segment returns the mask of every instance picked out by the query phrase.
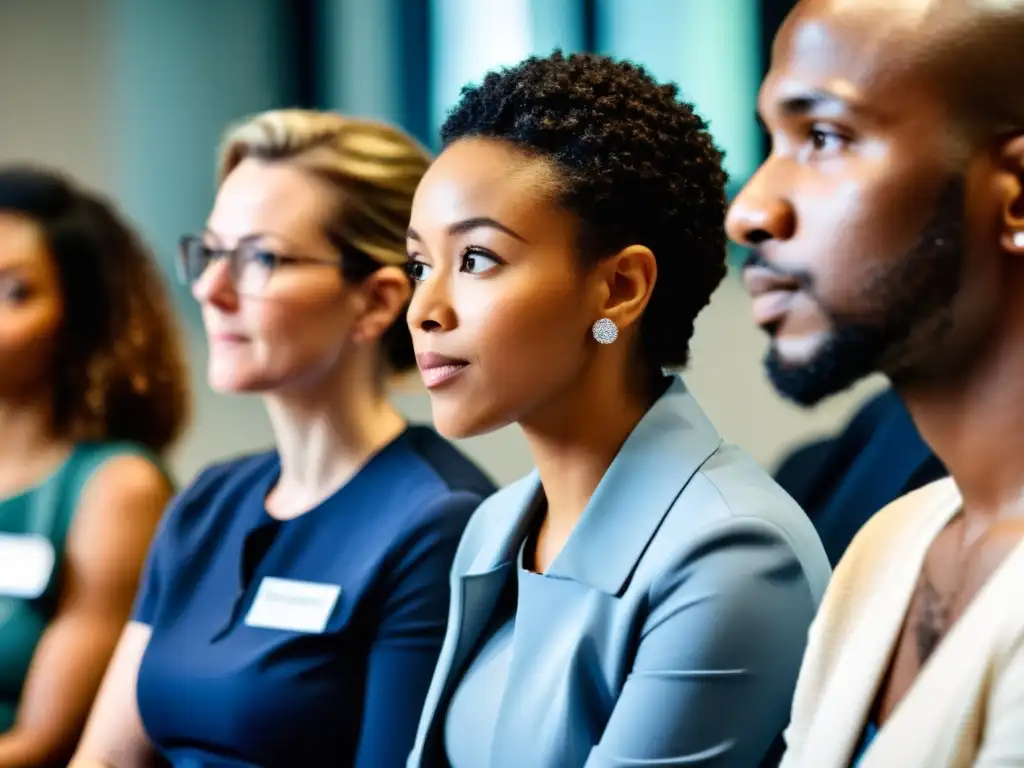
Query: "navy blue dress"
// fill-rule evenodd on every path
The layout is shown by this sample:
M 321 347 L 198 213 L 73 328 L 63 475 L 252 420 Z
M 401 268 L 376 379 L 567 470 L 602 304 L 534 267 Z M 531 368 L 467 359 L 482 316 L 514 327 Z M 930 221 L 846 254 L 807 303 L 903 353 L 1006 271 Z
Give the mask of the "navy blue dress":
M 477 467 L 431 429 L 412 426 L 378 454 L 338 492 L 302 516 L 284 523 L 268 516 L 264 502 L 280 471 L 277 453 L 263 454 L 208 468 L 174 503 L 154 544 L 136 606 L 134 620 L 152 626 L 152 636 L 140 667 L 137 683 L 138 707 L 147 733 L 158 752 L 175 767 L 202 766 L 395 768 L 404 766 L 445 631 L 449 598 L 449 570 L 461 533 L 475 507 L 495 489 Z

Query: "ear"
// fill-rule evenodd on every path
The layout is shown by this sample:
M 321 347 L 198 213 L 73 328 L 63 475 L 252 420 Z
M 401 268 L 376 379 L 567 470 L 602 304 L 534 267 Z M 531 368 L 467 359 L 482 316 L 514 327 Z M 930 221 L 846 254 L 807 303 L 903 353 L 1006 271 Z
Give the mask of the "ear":
M 1024 256 L 1024 136 L 1017 136 L 1004 145 L 1001 155 L 1001 175 L 999 188 L 1001 196 L 1002 216 L 1000 234 L 1001 245 L 1007 252 Z
M 641 245 L 630 245 L 613 256 L 602 261 L 599 267 L 604 298 L 600 316 L 610 319 L 622 330 L 637 323 L 650 300 L 657 278 L 657 263 L 654 255 L 650 249 Z
M 352 330 L 353 337 L 358 341 L 368 343 L 377 341 L 394 323 L 411 298 L 411 287 L 408 275 L 403 268 L 396 266 L 385 266 L 376 270 L 358 286 L 363 299 L 361 311 Z

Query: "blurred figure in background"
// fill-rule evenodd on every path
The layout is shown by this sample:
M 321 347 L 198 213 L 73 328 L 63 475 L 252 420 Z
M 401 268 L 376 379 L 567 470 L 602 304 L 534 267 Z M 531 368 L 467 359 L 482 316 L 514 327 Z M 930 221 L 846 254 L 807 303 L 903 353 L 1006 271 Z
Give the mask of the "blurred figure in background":
M 0 169 L 0 768 L 65 765 L 74 748 L 105 669 L 129 613 L 149 543 L 172 489 L 159 458 L 183 429 L 190 401 L 182 349 L 159 272 L 144 245 L 108 202 L 54 173 L 30 168 Z
M 719 153 L 704 122 L 671 84 L 658 83 L 642 68 L 602 56 L 554 54 L 486 75 L 481 85 L 466 89 L 441 131 L 445 148 L 416 193 L 407 246 L 417 284 L 408 315 L 437 426 L 446 435 L 469 436 L 518 422 L 529 442 L 538 469 L 485 502 L 468 527 L 452 571 L 457 584 L 448 634 L 409 764 L 410 768 L 560 768 L 691 765 L 749 768 L 759 765 L 784 727 L 807 632 L 831 570 L 806 515 L 746 453 L 724 442 L 680 379 L 664 369 L 685 367 L 696 318 L 726 273 L 725 178 Z
M 759 322 L 770 334 L 769 372 L 777 387 L 798 402 L 814 403 L 877 371 L 888 375 L 924 440 L 951 474 L 895 501 L 872 518 L 844 553 L 810 633 L 786 738 L 785 768 L 948 768 L 1024 766 L 1024 508 L 1024 91 L 1024 0 L 806 0 L 798 4 L 776 37 L 771 66 L 760 93 L 760 110 L 773 141 L 772 153 L 734 201 L 727 223 L 732 239 L 755 249 L 744 273 Z
M 134 614 L 108 673 L 75 765 L 139 766 L 159 755 L 175 766 L 221 764 L 267 768 L 347 766 L 390 768 L 404 764 L 444 633 L 449 599 L 448 573 L 467 517 L 494 488 L 471 462 L 429 428 L 408 425 L 387 399 L 388 380 L 416 365 L 404 313 L 412 290 L 405 264 L 404 243 L 413 194 L 431 159 L 409 136 L 385 124 L 308 111 L 276 111 L 259 116 L 228 133 L 223 150 L 217 198 L 203 234 L 182 240 L 182 269 L 201 307 L 209 345 L 209 381 L 217 391 L 262 393 L 275 431 L 277 449 L 210 467 L 175 501 L 154 545 Z

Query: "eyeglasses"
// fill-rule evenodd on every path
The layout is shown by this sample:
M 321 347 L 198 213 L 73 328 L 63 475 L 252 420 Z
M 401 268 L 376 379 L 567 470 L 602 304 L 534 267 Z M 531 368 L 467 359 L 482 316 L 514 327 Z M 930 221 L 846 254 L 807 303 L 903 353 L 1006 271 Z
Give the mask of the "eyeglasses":
M 218 248 L 207 244 L 201 236 L 190 235 L 180 238 L 179 247 L 178 274 L 185 286 L 193 287 L 201 280 L 211 263 L 223 259 L 228 261 L 229 273 L 236 291 L 244 295 L 259 297 L 275 292 L 283 267 L 304 264 L 332 266 L 340 268 L 340 262 L 324 258 L 281 254 L 269 249 L 260 237 L 244 238 L 233 248 Z

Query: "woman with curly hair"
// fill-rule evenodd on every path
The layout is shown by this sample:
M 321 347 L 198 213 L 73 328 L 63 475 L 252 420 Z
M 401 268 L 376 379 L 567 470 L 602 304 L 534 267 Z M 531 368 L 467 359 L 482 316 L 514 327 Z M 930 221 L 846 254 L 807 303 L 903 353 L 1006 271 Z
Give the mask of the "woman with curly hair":
M 10 167 L 0 170 L 0 768 L 65 765 L 77 741 L 102 676 L 130 610 L 149 542 L 172 489 L 158 459 L 184 428 L 189 403 L 188 380 L 181 347 L 159 272 L 142 242 L 108 202 L 59 175 L 36 168 Z
M 723 442 L 679 377 L 665 371 L 685 367 L 696 318 L 725 274 L 725 174 L 706 125 L 671 85 L 658 84 L 640 67 L 597 55 L 554 55 L 489 74 L 479 86 L 467 88 L 442 129 L 444 151 L 424 177 L 414 199 L 407 242 L 411 273 L 418 282 L 407 317 L 439 431 L 464 438 L 517 422 L 530 443 L 537 469 L 492 497 L 475 513 L 456 552 L 449 626 L 409 764 L 413 768 L 545 768 L 706 765 L 751 768 L 765 759 L 785 723 L 808 628 L 830 573 L 815 531 L 797 505 L 744 452 Z

